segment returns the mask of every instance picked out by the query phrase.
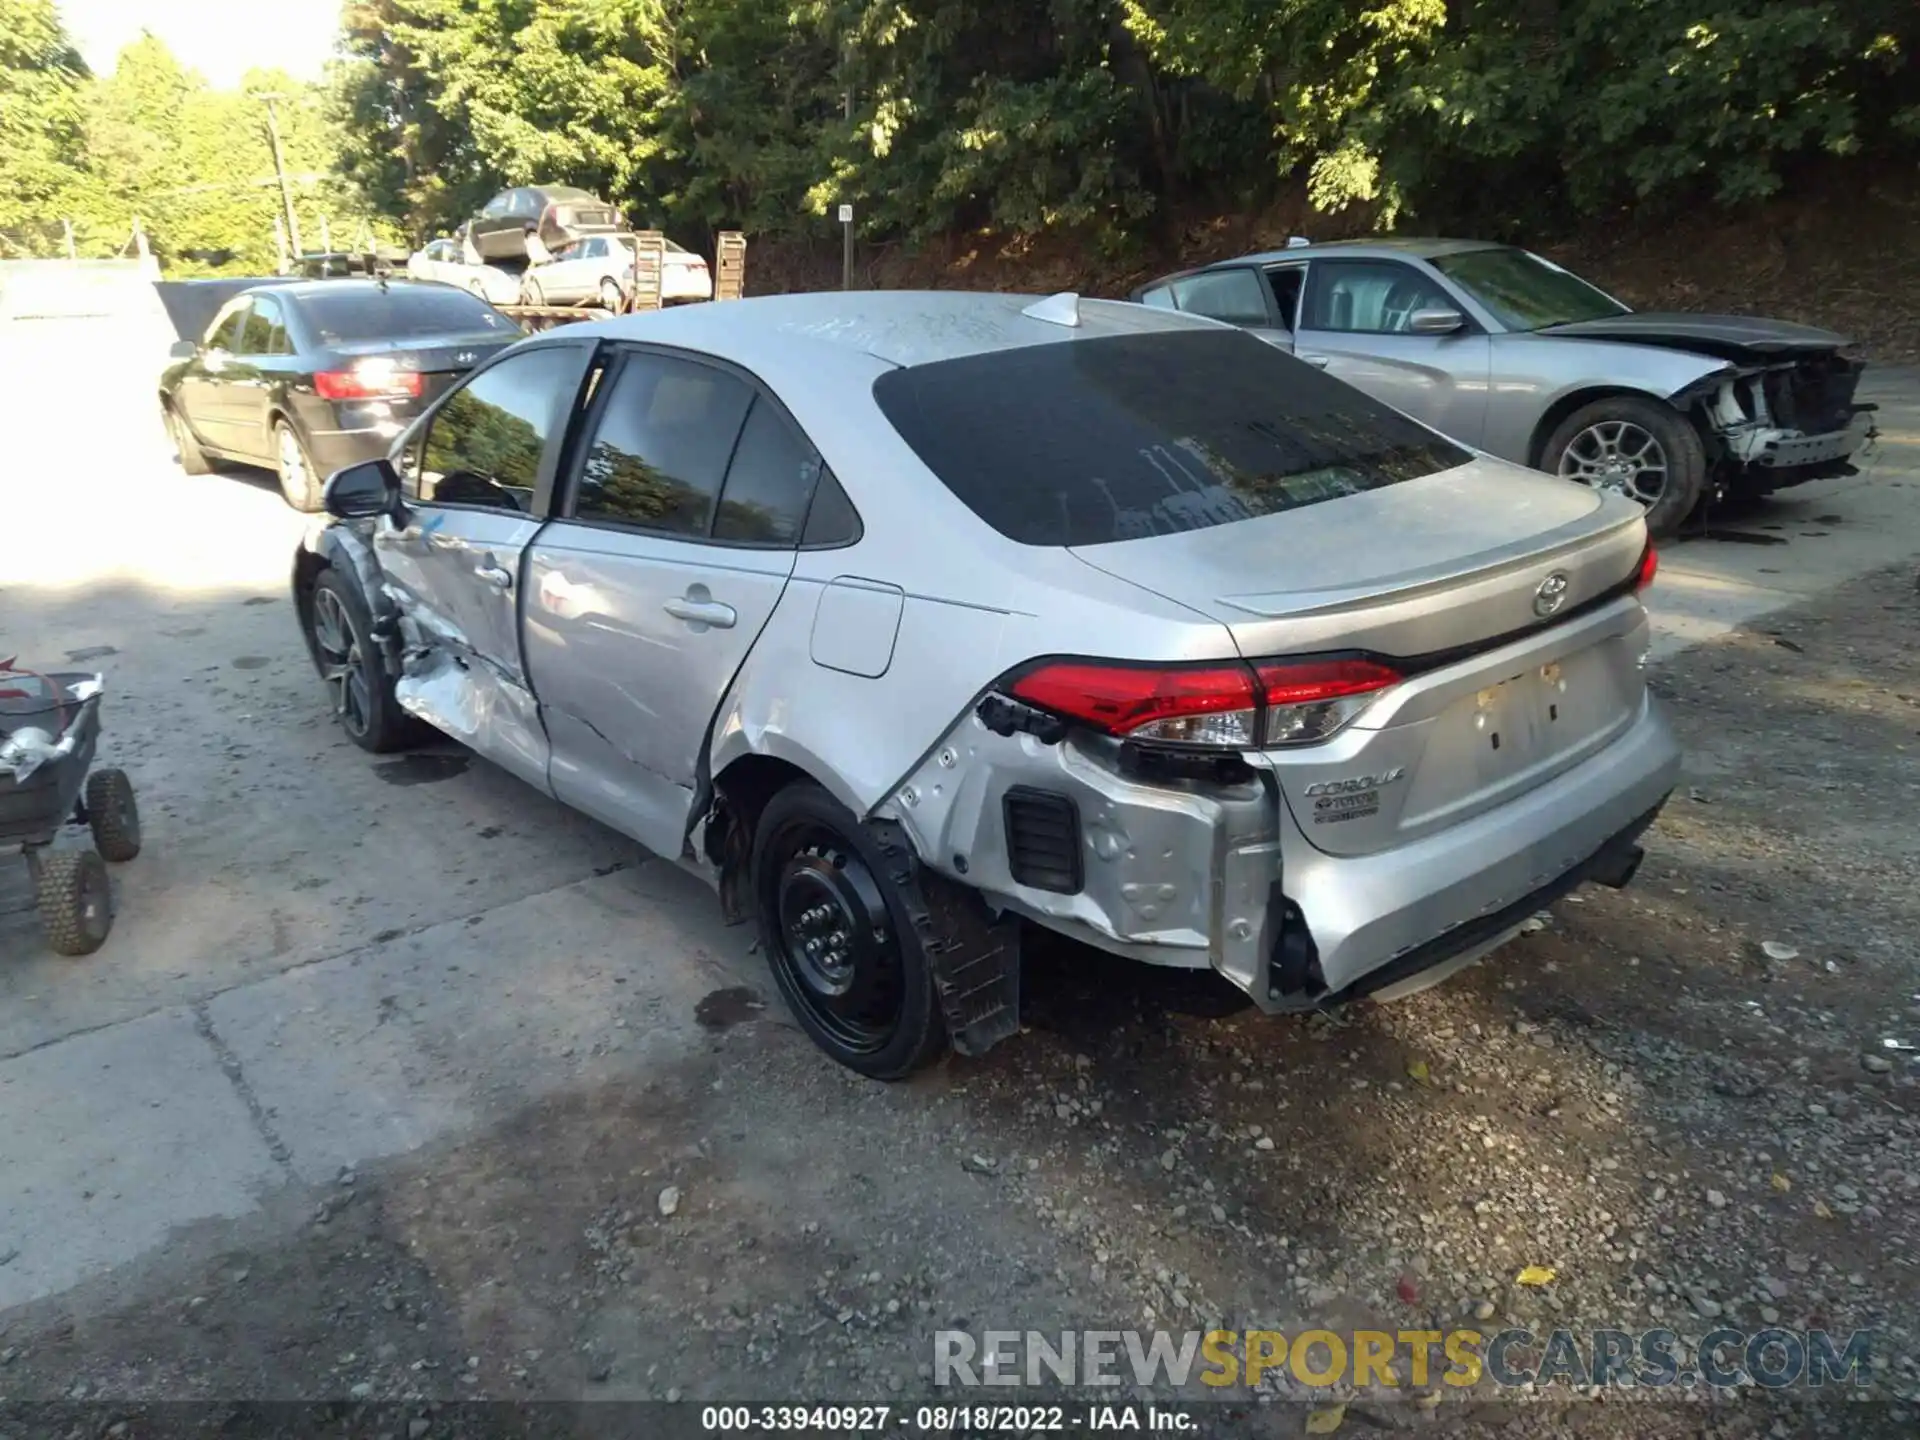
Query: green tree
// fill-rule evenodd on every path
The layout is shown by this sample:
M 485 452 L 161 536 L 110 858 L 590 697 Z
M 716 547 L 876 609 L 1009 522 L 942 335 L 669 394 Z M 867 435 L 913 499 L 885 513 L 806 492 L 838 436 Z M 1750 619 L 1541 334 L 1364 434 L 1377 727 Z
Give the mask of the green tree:
M 60 232 L 57 222 L 81 175 L 87 69 L 63 28 L 53 0 L 0 0 L 0 237 L 12 234 L 15 249 L 52 254 Z M 0 238 L 0 254 L 7 250 Z

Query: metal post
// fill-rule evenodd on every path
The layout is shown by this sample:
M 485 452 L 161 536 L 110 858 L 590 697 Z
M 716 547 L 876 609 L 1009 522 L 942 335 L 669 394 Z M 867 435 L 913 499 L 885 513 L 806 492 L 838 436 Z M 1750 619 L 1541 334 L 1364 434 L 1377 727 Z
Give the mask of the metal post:
M 291 268 L 284 218 L 276 213 L 273 225 L 277 257 L 277 273 L 281 275 L 289 274 Z
M 272 155 L 281 193 L 292 250 L 298 255 L 302 249 L 299 227 L 289 181 L 284 168 L 275 102 L 284 97 L 277 94 L 264 94 L 256 96 L 266 104 L 269 134 Z
M 321 249 L 323 253 L 331 253 L 333 248 L 331 242 L 329 217 L 323 212 L 320 218 L 321 240 Z
M 73 225 L 70 218 L 63 217 L 64 239 L 67 258 L 71 261 L 77 261 L 77 250 Z
M 853 206 L 844 203 L 839 206 L 839 217 L 843 227 L 843 291 L 850 291 L 853 287 Z M 854 100 L 851 74 L 853 53 L 853 44 L 850 38 L 845 56 L 846 74 L 846 83 L 844 91 L 844 114 L 850 132 L 852 127 Z

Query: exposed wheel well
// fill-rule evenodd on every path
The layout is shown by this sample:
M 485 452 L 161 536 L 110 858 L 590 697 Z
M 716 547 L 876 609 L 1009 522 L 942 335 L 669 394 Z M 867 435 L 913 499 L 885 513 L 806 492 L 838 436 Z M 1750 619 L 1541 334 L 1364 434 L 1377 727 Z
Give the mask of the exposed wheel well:
M 1527 462 L 1532 468 L 1540 468 L 1547 442 L 1557 427 L 1571 414 L 1594 401 L 1618 396 L 1657 401 L 1662 398 L 1645 391 L 1623 386 L 1596 386 L 1576 391 L 1554 402 L 1537 423 L 1528 447 Z
M 318 665 L 312 630 L 312 614 L 313 594 L 320 575 L 330 568 L 328 559 L 302 546 L 295 554 L 292 582 L 293 596 L 301 636 L 310 654 Z
M 751 914 L 746 872 L 753 836 L 762 811 L 775 794 L 792 784 L 813 780 L 802 767 L 767 755 L 749 754 L 732 761 L 712 782 L 713 797 L 703 841 L 707 860 L 720 869 L 719 891 L 724 915 L 729 923 L 740 923 Z

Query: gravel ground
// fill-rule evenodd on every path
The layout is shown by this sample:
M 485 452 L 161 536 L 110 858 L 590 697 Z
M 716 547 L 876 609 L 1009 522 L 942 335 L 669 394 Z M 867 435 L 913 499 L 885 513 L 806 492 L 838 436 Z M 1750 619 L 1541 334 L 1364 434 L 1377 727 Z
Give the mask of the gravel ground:
M 1404 1003 L 1297 1021 L 1266 1020 L 1222 994 L 1059 946 L 1034 947 L 1025 1034 L 980 1062 L 957 1061 L 906 1087 L 862 1083 L 818 1058 L 771 997 L 727 988 L 700 1007 L 708 1043 L 648 1085 L 590 1085 L 531 1106 L 510 1125 L 279 1199 L 261 1216 L 194 1227 L 135 1277 L 113 1276 L 0 1319 L 0 1435 L 326 1434 L 408 1436 L 590 1433 L 624 1415 L 628 1433 L 699 1433 L 697 1402 L 879 1402 L 896 1408 L 982 1397 L 932 1385 L 935 1329 L 1201 1328 L 1673 1330 L 1688 1342 L 1720 1326 L 1876 1331 L 1862 1386 L 1817 1391 L 1615 1390 L 1602 1399 L 1561 1381 L 1514 1393 L 1433 1388 L 1311 1393 L 1277 1374 L 1227 1400 L 1194 1383 L 1179 1397 L 1209 1434 L 1474 1433 L 1659 1437 L 1913 1434 L 1920 1387 L 1916 1348 L 1920 1099 L 1920 1045 L 1919 687 L 1910 664 L 1916 592 L 1911 572 L 1876 576 L 1669 662 L 1655 673 L 1689 750 L 1689 770 L 1629 891 L 1583 890 L 1491 962 Z M 472 1399 L 681 1401 L 678 1411 L 520 1411 L 464 1405 Z M 320 1410 L 234 1410 L 253 1400 L 331 1402 Z M 1515 1283 L 1526 1266 L 1552 1270 L 1545 1284 Z

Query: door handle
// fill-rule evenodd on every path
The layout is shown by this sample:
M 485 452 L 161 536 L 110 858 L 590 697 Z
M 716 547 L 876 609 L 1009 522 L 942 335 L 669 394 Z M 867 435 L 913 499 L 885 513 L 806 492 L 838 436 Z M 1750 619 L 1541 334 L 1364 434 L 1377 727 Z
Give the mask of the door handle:
M 506 590 L 513 586 L 513 573 L 500 565 L 490 564 L 475 565 L 473 573 L 484 582 L 498 589 Z
M 677 598 L 666 602 L 663 607 L 666 613 L 686 622 L 724 629 L 733 627 L 737 619 L 736 611 L 732 607 L 720 602 Z
M 1315 354 L 1297 354 L 1296 358 L 1317 368 L 1326 368 L 1330 363 L 1330 356 Z

